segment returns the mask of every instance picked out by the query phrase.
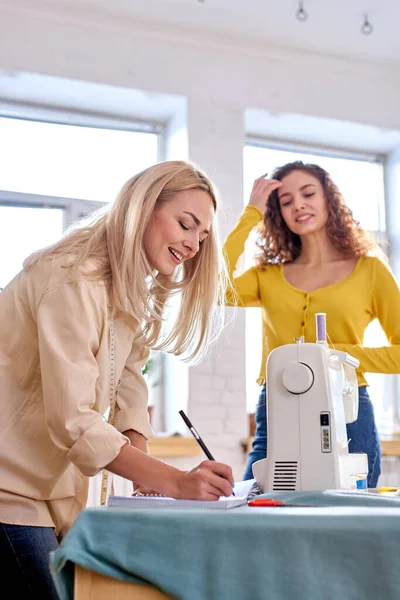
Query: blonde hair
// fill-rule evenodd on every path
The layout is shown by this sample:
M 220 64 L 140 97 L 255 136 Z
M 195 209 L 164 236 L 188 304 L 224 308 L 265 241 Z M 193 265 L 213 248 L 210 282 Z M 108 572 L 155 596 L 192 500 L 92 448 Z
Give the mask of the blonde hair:
M 168 276 L 153 272 L 146 257 L 143 244 L 143 235 L 155 208 L 173 198 L 177 192 L 192 189 L 199 189 L 208 192 L 216 211 L 218 202 L 216 188 L 203 171 L 189 162 L 181 161 L 166 161 L 157 164 L 139 173 L 125 183 L 114 202 L 99 210 L 66 232 L 65 236 L 57 243 L 28 258 L 23 266 L 27 269 L 44 257 L 65 256 L 74 275 L 84 272 L 86 276 L 107 282 L 113 315 L 123 314 L 134 318 L 138 324 L 137 340 L 151 348 L 181 355 L 187 360 L 196 361 L 204 355 L 209 344 L 216 339 L 223 325 L 224 299 L 228 278 L 226 274 L 215 219 L 206 238 L 194 258 L 177 267 L 173 275 Z M 174 298 L 175 319 L 167 319 L 168 300 Z M 97 265 L 88 271 L 88 263 Z

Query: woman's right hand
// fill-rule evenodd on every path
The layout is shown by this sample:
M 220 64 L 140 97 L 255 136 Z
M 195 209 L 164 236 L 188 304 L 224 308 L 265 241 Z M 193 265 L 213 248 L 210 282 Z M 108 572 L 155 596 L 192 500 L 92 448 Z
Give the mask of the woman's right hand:
M 275 179 L 266 179 L 266 174 L 255 180 L 250 197 L 249 206 L 254 206 L 260 210 L 263 214 L 265 212 L 268 200 L 271 193 L 277 188 L 281 187 L 282 183 Z
M 225 464 L 214 461 L 204 460 L 200 464 L 188 471 L 184 472 L 181 471 L 177 478 L 176 485 L 176 492 L 171 495 L 176 498 L 182 499 L 205 500 L 217 500 L 222 496 L 228 496 L 232 495 L 233 476 L 231 467 Z

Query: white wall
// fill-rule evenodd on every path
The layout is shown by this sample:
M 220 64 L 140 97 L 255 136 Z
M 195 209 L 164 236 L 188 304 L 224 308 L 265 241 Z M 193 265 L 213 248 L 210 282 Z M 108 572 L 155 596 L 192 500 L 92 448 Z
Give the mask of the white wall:
M 243 111 L 245 107 L 259 107 L 274 111 L 302 113 L 373 124 L 390 128 L 400 127 L 398 100 L 400 81 L 400 70 L 394 66 L 349 61 L 301 52 L 291 52 L 219 37 L 207 38 L 191 33 L 186 35 L 167 28 L 160 29 L 132 22 L 100 19 L 93 11 L 86 21 L 51 12 L 49 8 L 40 15 L 41 2 L 36 0 L 34 9 L 19 10 L 10 0 L 0 6 L 0 60 L 4 69 L 36 72 L 158 92 L 182 94 L 192 99 L 204 99 L 223 110 L 231 106 Z
M 35 8 L 20 10 L 7 1 L 0 9 L 0 69 L 4 70 L 0 83 L 0 97 L 9 97 L 14 72 L 23 71 L 167 94 L 187 97 L 186 140 L 189 158 L 201 165 L 216 182 L 221 191 L 225 209 L 221 216 L 221 229 L 223 237 L 232 228 L 242 208 L 242 155 L 245 136 L 245 111 L 251 107 L 279 114 L 287 112 L 367 124 L 380 128 L 400 129 L 400 68 L 370 63 L 366 64 L 299 52 L 292 52 L 221 38 L 207 38 L 175 31 L 108 19 L 104 21 L 95 14 L 85 20 L 55 13 L 49 7 L 39 15 L 40 2 L 35 2 Z M 201 365 L 190 369 L 188 385 L 190 415 L 217 458 L 233 464 L 236 478 L 242 478 L 243 462 L 240 440 L 247 432 L 245 400 L 244 316 L 239 314 L 234 326 L 228 329 L 209 359 Z M 176 147 L 171 141 L 168 151 L 176 154 Z M 170 129 L 176 133 L 177 124 Z

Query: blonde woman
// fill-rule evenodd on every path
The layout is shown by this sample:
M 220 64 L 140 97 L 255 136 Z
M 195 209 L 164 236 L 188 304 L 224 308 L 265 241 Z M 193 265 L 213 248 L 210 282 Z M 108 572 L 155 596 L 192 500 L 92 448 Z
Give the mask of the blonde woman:
M 4 573 L 13 581 L 13 592 L 16 597 L 58 598 L 49 572 L 49 555 L 87 501 L 88 478 L 105 469 L 142 486 L 176 498 L 214 500 L 231 493 L 233 480 L 230 466 L 206 460 L 190 471 L 182 471 L 147 455 L 147 440 L 152 434 L 148 419 L 146 385 L 140 373 L 151 347 L 198 360 L 220 326 L 213 318 L 220 317 L 223 290 L 222 269 L 214 219 L 217 208 L 216 189 L 204 173 L 188 162 L 161 162 L 136 175 L 124 185 L 115 202 L 95 215 L 91 221 L 67 233 L 60 242 L 28 258 L 22 270 L 0 295 L 0 386 L 2 397 L 0 416 L 0 551 Z M 168 300 L 173 293 L 181 304 L 175 322 L 164 320 Z M 112 403 L 113 425 L 102 417 Z

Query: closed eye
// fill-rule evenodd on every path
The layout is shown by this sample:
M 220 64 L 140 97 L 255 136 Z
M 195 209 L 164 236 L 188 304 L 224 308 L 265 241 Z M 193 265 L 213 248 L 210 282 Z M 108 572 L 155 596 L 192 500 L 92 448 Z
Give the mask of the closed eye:
M 309 198 L 313 196 L 314 196 L 314 191 L 313 193 L 305 194 L 304 193 L 304 197 Z
M 283 202 L 282 201 L 281 206 L 285 207 L 290 205 L 291 201 L 292 200 L 287 200 L 289 201 Z
M 184 223 L 183 224 L 180 220 L 179 223 L 183 230 L 184 229 L 185 231 L 189 231 L 189 227 L 187 227 Z

